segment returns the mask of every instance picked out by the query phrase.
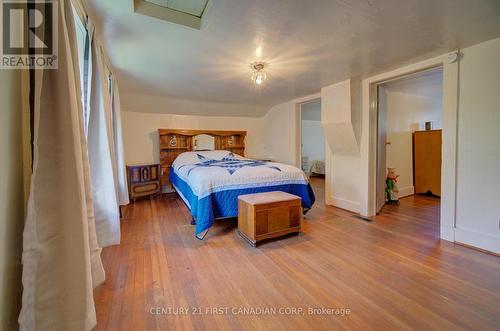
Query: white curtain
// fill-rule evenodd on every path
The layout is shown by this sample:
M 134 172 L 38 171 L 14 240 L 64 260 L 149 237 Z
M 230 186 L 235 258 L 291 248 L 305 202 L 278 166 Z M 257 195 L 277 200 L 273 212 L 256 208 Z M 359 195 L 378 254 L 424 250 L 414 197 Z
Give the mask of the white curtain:
M 111 100 L 111 94 L 109 90 L 107 70 L 103 54 L 98 41 L 94 33 L 91 39 L 91 56 L 92 68 L 89 98 L 89 111 L 88 138 L 90 169 L 92 181 L 92 189 L 94 200 L 94 208 L 97 236 L 100 247 L 120 244 L 120 221 L 116 179 L 115 155 Z M 93 30 L 91 21 L 89 24 L 89 30 Z
M 73 18 L 69 1 L 60 0 L 56 2 L 58 9 L 58 70 L 36 70 L 34 108 L 35 119 L 33 171 L 23 243 L 23 304 L 19 318 L 20 330 L 59 330 L 72 331 L 91 330 L 96 324 L 93 296 L 93 288 L 104 281 L 104 271 L 101 262 L 94 221 L 87 149 L 83 128 L 83 116 L 80 100 L 80 89 Z
M 114 76 L 112 76 L 113 81 L 112 82 L 112 109 L 113 123 L 115 160 L 116 164 L 115 168 L 116 172 L 116 187 L 118 195 L 118 201 L 120 205 L 125 205 L 129 203 L 129 198 L 127 180 L 124 151 L 121 121 L 121 110 L 119 93 L 118 84 Z

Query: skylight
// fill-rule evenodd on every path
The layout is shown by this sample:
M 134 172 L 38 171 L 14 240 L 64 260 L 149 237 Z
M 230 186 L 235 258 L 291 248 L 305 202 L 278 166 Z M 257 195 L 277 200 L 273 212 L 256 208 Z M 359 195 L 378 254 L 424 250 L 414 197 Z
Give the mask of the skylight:
M 146 2 L 182 13 L 187 14 L 201 18 L 209 0 L 143 0 Z
M 208 8 L 211 0 L 133 0 L 135 12 L 141 14 L 160 19 L 166 21 L 186 26 L 197 29 L 201 28 L 202 19 Z

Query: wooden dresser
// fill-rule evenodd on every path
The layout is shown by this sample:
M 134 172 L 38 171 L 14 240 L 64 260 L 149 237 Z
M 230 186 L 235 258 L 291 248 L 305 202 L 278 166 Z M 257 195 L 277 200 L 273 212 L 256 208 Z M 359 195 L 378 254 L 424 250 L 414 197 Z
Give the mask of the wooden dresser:
M 441 196 L 441 181 L 442 135 L 442 130 L 428 130 L 426 131 L 415 131 L 413 134 L 413 154 L 414 186 L 416 194 L 423 193 L 431 193 L 437 196 Z
M 158 129 L 159 139 L 159 155 L 161 170 L 160 168 L 161 193 L 173 192 L 169 179 L 170 169 L 174 160 L 181 154 L 194 149 L 194 138 L 199 135 L 208 135 L 214 137 L 214 148 L 217 150 L 226 150 L 244 156 L 245 152 L 245 143 L 246 131 L 201 130 L 174 129 Z
M 139 164 L 137 165 L 128 165 L 127 169 L 129 196 L 132 201 L 134 201 L 138 198 L 145 197 L 150 197 L 160 193 L 160 164 Z
M 291 233 L 300 233 L 302 216 L 301 198 L 291 194 L 279 191 L 271 192 L 242 195 L 238 197 L 238 228 L 239 234 L 251 244 L 255 246 L 258 241 L 281 236 Z

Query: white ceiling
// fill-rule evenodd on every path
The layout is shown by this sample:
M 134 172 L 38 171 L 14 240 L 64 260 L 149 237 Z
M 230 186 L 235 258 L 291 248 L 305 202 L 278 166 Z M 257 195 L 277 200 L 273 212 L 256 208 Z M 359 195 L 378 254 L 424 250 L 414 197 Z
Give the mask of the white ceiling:
M 87 0 L 90 16 L 96 23 L 119 81 L 125 109 L 137 111 L 154 112 L 243 116 L 262 116 L 271 106 L 302 96 L 319 92 L 321 87 L 352 77 L 363 77 L 419 59 L 440 54 L 500 36 L 500 0 L 308 0 L 211 0 L 204 13 L 201 31 L 139 14 L 133 12 L 132 0 Z M 268 62 L 268 78 L 263 86 L 257 87 L 251 82 L 249 64 L 257 60 Z M 140 98 L 160 100 L 145 107 L 138 105 L 128 109 L 127 100 L 134 101 Z M 175 107 L 176 104 L 200 105 L 204 107 Z

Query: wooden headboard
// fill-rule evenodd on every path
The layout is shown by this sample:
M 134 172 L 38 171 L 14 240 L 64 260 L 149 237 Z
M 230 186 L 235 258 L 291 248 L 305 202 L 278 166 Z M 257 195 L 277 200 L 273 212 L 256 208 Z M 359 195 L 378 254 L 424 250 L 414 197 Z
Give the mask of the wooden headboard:
M 203 134 L 209 135 L 214 137 L 216 150 L 227 150 L 243 156 L 245 152 L 245 143 L 246 131 L 201 130 L 172 129 L 158 129 L 159 139 L 159 157 L 161 169 L 161 192 L 169 192 L 173 191 L 169 180 L 170 169 L 175 158 L 184 152 L 193 151 L 193 137 Z

